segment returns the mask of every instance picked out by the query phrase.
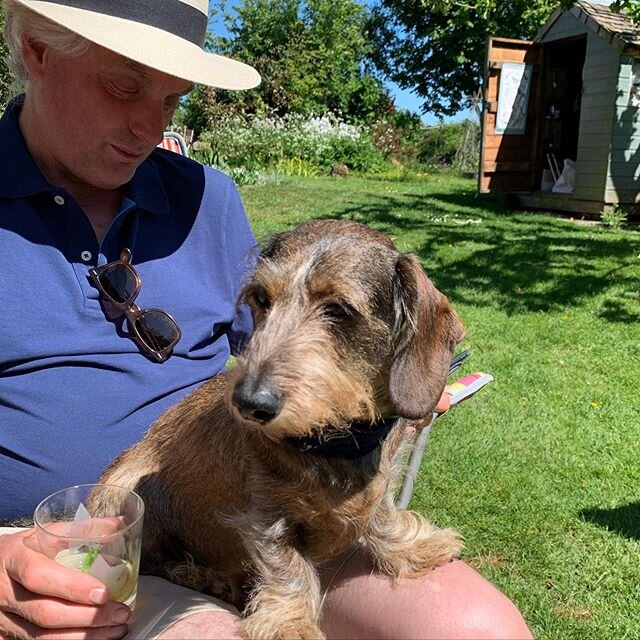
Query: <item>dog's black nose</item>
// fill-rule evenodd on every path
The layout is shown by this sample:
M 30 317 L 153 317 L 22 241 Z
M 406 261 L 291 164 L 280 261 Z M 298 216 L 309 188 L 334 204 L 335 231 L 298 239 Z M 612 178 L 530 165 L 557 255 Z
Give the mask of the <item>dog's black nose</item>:
M 266 424 L 275 418 L 281 409 L 283 404 L 282 394 L 276 389 L 258 380 L 252 380 L 249 378 L 244 378 L 237 383 L 232 395 L 232 402 L 242 416 L 246 419 Z

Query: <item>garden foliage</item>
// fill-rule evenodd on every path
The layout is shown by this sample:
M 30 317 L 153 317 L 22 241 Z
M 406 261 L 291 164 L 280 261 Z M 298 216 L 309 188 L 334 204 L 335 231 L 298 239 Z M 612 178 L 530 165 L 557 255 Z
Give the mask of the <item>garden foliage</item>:
M 0 113 L 2 112 L 12 93 L 13 77 L 7 64 L 8 53 L 8 49 L 3 38 L 0 38 Z M 4 29 L 4 14 L 0 5 L 0 33 L 2 33 Z
M 381 81 L 366 70 L 366 65 L 371 53 L 371 45 L 367 30 L 367 9 L 355 0 L 246 0 L 235 5 L 224 17 L 227 36 L 210 37 L 209 48 L 215 52 L 237 58 L 256 67 L 261 72 L 262 84 L 254 90 L 241 93 L 198 89 L 186 103 L 186 124 L 197 132 L 216 121 L 222 104 L 226 112 L 283 115 L 293 113 L 306 115 L 331 112 L 345 114 L 351 122 L 371 122 L 390 108 L 391 100 Z M 212 4 L 217 13 L 225 14 L 226 1 L 218 0 Z
M 342 118 L 333 114 L 306 117 L 299 114 L 290 114 L 283 116 L 265 116 L 224 114 L 219 117 L 216 126 L 202 132 L 192 155 L 200 161 L 228 172 L 240 183 L 255 182 L 258 173 L 271 172 L 308 177 L 329 174 L 335 165 L 345 165 L 349 171 L 362 174 L 386 174 L 393 168 L 393 175 L 409 176 L 421 172 L 435 170 L 444 166 L 462 171 L 477 170 L 479 127 L 471 121 L 439 125 L 434 127 L 412 126 L 402 129 L 388 120 L 379 120 L 370 125 L 348 123 Z
M 425 128 L 421 136 L 417 156 L 418 160 L 424 164 L 442 164 L 463 169 L 475 169 L 479 150 L 479 127 L 475 122 L 468 120 L 462 122 L 458 122 Z
M 371 13 L 369 29 L 373 42 L 372 55 L 378 70 L 404 88 L 413 90 L 423 98 L 423 111 L 449 117 L 473 105 L 473 96 L 481 85 L 488 36 L 515 38 L 533 38 L 544 23 L 557 8 L 568 9 L 574 0 L 517 0 L 507 3 L 496 0 L 471 0 L 467 3 L 448 0 L 376 0 Z M 626 12 L 636 23 L 640 23 L 640 0 L 616 0 L 610 4 L 612 10 Z
M 377 67 L 387 76 L 404 88 L 412 89 L 423 98 L 423 111 L 450 117 L 472 104 L 472 97 L 481 83 L 487 37 L 494 35 L 516 38 L 532 37 L 557 6 L 557 0 L 516 0 L 506 5 L 498 0 L 479 0 L 461 3 L 450 0 L 378 0 L 371 14 L 370 30 L 377 45 L 372 50 Z M 564 7 L 572 3 L 564 1 Z
M 220 118 L 215 127 L 202 133 L 195 156 L 206 163 L 225 169 L 243 168 L 250 171 L 285 169 L 288 165 L 299 169 L 293 172 L 300 174 L 304 166 L 306 173 L 327 173 L 334 164 L 341 163 L 353 170 L 370 172 L 380 170 L 384 165 L 384 154 L 374 146 L 367 127 L 350 124 L 332 114 L 316 117 L 291 114 L 281 117 L 245 116 L 229 114 Z

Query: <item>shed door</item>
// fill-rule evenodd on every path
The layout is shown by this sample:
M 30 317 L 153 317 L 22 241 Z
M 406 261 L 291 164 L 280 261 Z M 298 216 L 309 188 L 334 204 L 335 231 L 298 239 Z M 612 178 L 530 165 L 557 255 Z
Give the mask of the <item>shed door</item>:
M 479 192 L 500 191 L 533 191 L 539 183 L 540 151 L 539 139 L 540 131 L 541 65 L 542 46 L 529 41 L 491 37 L 488 42 L 483 99 L 481 156 L 479 178 Z

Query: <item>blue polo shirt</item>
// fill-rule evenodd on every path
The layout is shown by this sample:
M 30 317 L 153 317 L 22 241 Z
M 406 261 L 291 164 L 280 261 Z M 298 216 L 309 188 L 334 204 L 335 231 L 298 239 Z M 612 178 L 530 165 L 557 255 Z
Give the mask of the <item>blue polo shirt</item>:
M 0 520 L 30 513 L 42 497 L 65 486 L 95 481 L 118 453 L 141 437 L 153 421 L 166 409 L 196 387 L 223 370 L 229 354 L 238 351 L 252 330 L 248 310 L 236 307 L 236 297 L 255 256 L 255 242 L 236 187 L 227 176 L 174 153 L 157 149 L 138 169 L 128 187 L 122 208 L 100 245 L 86 216 L 69 193 L 48 183 L 32 159 L 17 124 L 21 101 L 14 101 L 0 121 Z M 182 336 L 169 360 L 161 364 L 149 360 L 130 337 L 124 317 L 108 318 L 88 275 L 88 269 L 117 259 L 125 246 L 130 249 L 143 286 L 135 303 L 142 308 L 160 308 L 173 316 L 181 328 Z

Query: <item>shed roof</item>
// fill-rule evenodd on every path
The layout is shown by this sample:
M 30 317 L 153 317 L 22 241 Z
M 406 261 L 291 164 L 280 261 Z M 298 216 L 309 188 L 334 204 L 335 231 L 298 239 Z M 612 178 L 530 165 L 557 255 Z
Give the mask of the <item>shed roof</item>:
M 574 6 L 567 10 L 571 13 L 588 28 L 607 41 L 613 46 L 626 53 L 635 54 L 640 54 L 640 27 L 634 25 L 627 14 L 614 12 L 607 6 L 579 0 Z M 565 11 L 561 9 L 557 9 L 537 34 L 535 41 L 541 41 L 554 23 Z

